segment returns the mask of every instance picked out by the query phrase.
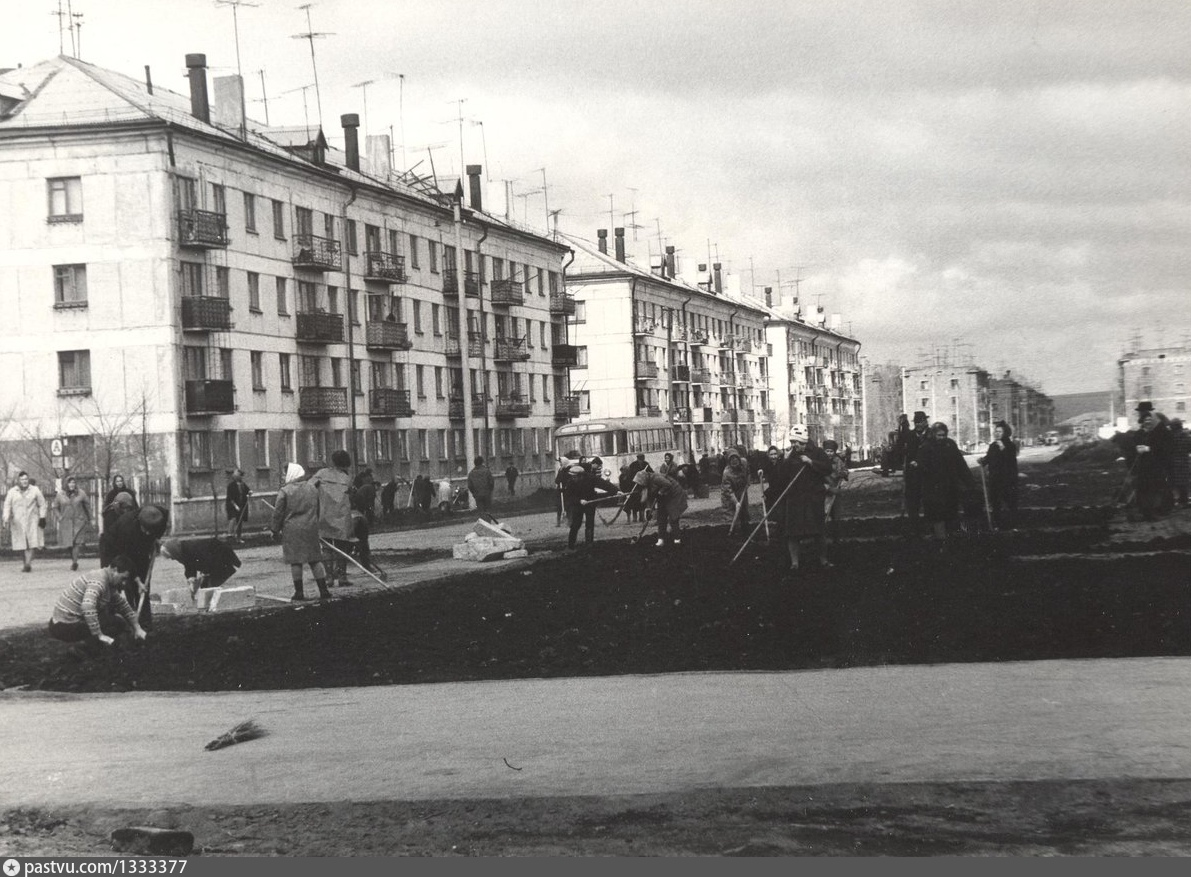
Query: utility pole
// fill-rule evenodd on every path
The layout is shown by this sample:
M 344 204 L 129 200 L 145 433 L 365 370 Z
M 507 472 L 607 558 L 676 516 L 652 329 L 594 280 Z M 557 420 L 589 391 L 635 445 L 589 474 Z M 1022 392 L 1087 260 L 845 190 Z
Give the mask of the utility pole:
M 315 91 L 317 104 L 319 125 L 321 131 L 323 122 L 321 102 L 321 93 L 318 80 L 314 43 L 314 39 L 334 35 L 330 32 L 314 32 L 312 28 L 310 10 L 313 4 L 308 3 L 295 8 L 305 10 L 308 28 L 306 32 L 291 36 L 295 39 L 305 39 L 309 42 Z

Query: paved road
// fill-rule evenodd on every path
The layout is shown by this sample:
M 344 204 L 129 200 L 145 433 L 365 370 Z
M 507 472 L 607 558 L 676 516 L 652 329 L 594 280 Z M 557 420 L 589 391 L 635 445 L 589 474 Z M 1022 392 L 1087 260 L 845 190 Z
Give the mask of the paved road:
M 675 792 L 697 788 L 867 782 L 1191 777 L 1191 659 L 1132 659 L 895 667 L 786 673 L 723 673 L 212 694 L 61 695 L 0 692 L 5 748 L 0 764 L 0 806 L 208 804 Z M 269 730 L 269 737 L 206 753 L 202 745 L 236 722 L 252 717 Z

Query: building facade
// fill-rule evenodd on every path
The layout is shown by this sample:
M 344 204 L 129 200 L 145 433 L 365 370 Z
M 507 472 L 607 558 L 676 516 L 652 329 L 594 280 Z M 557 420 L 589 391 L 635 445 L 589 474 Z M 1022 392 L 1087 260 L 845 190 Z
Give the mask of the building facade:
M 904 408 L 902 389 L 902 366 L 892 363 L 874 363 L 862 360 L 863 373 L 865 432 L 870 448 L 889 443 L 889 434 L 897 431 L 899 416 L 904 413 L 909 414 Z
M 1140 349 L 1123 355 L 1118 362 L 1118 379 L 1117 398 L 1120 405 L 1116 413 L 1132 420 L 1139 401 L 1152 401 L 1155 410 L 1173 418 L 1185 419 L 1191 400 L 1188 384 L 1191 373 L 1191 346 L 1173 346 L 1171 347 Z
M 1024 444 L 1034 444 L 1042 440 L 1047 432 L 1055 428 L 1055 406 L 1052 399 L 1026 382 L 1016 377 L 1009 371 L 1000 378 L 992 378 L 989 383 L 989 397 L 991 423 L 1003 420 L 1012 426 L 1016 440 Z
M 904 412 L 924 411 L 931 422 L 942 422 L 948 426 L 950 436 L 963 449 L 976 450 L 990 441 L 990 377 L 987 371 L 974 366 L 941 364 L 904 368 L 902 380 L 902 403 Z
M 614 251 L 608 252 L 607 230 L 600 230 L 596 244 L 574 236 L 564 238 L 576 255 L 567 269 L 567 289 L 574 297 L 576 312 L 570 319 L 570 339 L 576 348 L 576 365 L 570 371 L 581 417 L 663 417 L 672 423 L 678 449 L 692 453 L 739 444 L 750 448 L 767 445 L 772 439 L 774 415 L 770 402 L 769 351 L 765 336 L 765 309 L 740 297 L 686 283 L 678 278 L 671 249 L 668 259 L 654 270 L 643 269 L 626 256 L 623 229 L 614 229 Z
M 395 182 L 388 166 L 389 144 L 368 137 L 368 160 L 360 160 L 355 116 L 343 116 L 346 152 L 336 156 L 320 134 L 275 139 L 236 116 L 238 82 L 217 81 L 216 95 L 232 95 L 231 106 L 208 105 L 204 57 L 187 55 L 192 93 L 184 97 L 65 56 L 0 76 L 0 287 L 10 317 L 0 329 L 0 410 L 9 420 L 1 441 L 13 462 L 54 438 L 67 440 L 58 462 L 81 476 L 121 472 L 166 484 L 177 529 L 211 526 L 213 495 L 222 499 L 227 470 L 239 466 L 258 495 L 276 488 L 288 461 L 318 467 L 339 447 L 382 480 L 397 476 L 462 477 L 467 471 L 463 394 L 465 368 L 470 381 L 473 447 L 497 469 L 514 463 L 529 481 L 552 478 L 552 427 L 576 412 L 566 369 L 575 361 L 564 318 L 574 310 L 561 277 L 565 246 L 484 213 L 478 167 L 469 168 L 472 197 L 457 231 L 452 196 Z M 61 476 L 48 454 L 42 477 Z

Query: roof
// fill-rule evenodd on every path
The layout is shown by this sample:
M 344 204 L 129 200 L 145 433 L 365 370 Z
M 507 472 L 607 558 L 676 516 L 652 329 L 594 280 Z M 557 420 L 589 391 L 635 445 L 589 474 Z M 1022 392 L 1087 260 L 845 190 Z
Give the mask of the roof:
M 310 144 L 320 132 L 315 127 L 313 137 L 305 126 L 268 127 L 249 118 L 245 140 L 240 138 L 239 131 L 204 122 L 191 114 L 190 97 L 155 84 L 151 95 L 143 81 L 63 55 L 51 59 L 0 74 L 0 96 L 23 99 L 0 119 L 0 136 L 7 132 L 48 127 L 106 126 L 142 122 L 162 122 L 257 151 L 290 164 L 334 174 L 344 180 L 374 187 L 440 211 L 449 208 L 448 195 L 429 185 L 417 188 L 393 179 L 383 179 L 330 162 L 318 167 L 290 150 Z M 529 237 L 563 251 L 567 247 L 534 231 L 486 213 L 467 210 L 483 223 Z M 343 161 L 343 153 L 329 148 L 327 158 Z

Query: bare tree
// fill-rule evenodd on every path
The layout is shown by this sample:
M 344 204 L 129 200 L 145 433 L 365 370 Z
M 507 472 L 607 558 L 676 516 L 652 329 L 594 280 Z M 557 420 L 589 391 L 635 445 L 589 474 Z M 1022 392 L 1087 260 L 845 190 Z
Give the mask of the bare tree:
M 97 396 L 91 395 L 83 405 L 72 403 L 72 413 L 82 425 L 91 438 L 92 469 L 102 478 L 105 485 L 110 484 L 112 474 L 120 468 L 126 468 L 136 460 L 138 455 L 132 445 L 138 431 L 138 422 L 147 407 L 147 402 L 143 395 L 140 403 L 124 412 L 107 407 Z

